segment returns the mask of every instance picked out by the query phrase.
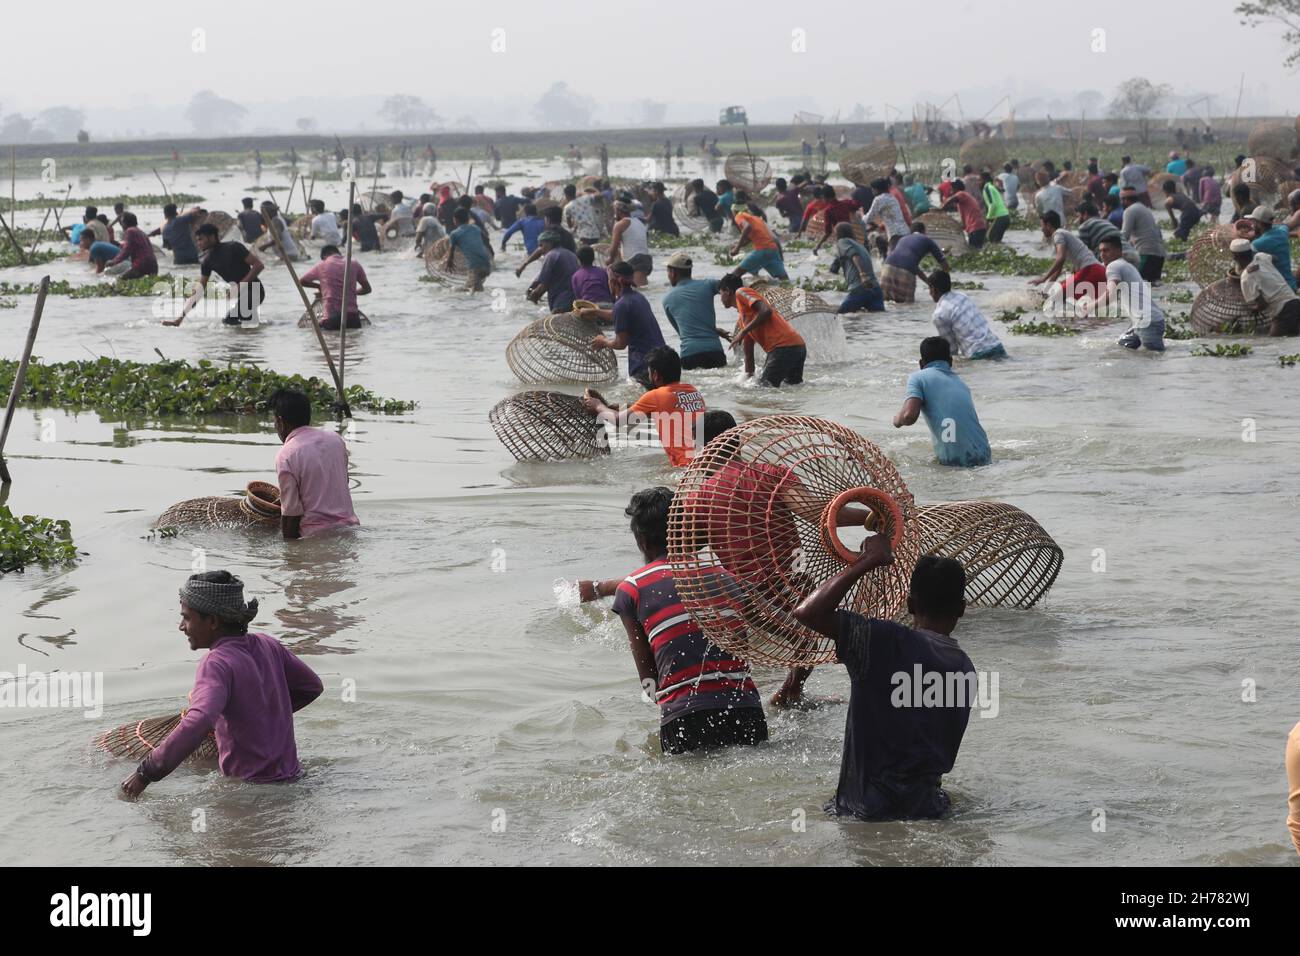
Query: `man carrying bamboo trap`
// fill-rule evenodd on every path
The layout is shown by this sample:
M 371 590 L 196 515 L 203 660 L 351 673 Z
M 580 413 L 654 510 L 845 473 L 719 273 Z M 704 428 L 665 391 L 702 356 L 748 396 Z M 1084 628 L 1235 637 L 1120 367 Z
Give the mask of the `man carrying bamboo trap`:
M 223 324 L 235 326 L 256 326 L 258 322 L 258 309 L 264 298 L 264 287 L 258 277 L 265 264 L 243 244 L 235 241 L 220 242 L 217 226 L 204 222 L 195 232 L 196 241 L 203 256 L 198 289 L 186 302 L 179 316 L 173 320 L 164 320 L 162 324 L 168 326 L 179 326 L 190 311 L 204 297 L 210 277 L 214 271 L 230 285 L 230 293 L 234 306 L 223 319 Z
M 243 582 L 226 570 L 191 575 L 180 590 L 181 631 L 187 636 L 191 650 L 208 650 L 198 667 L 189 706 L 175 729 L 140 764 L 120 788 L 131 797 L 138 796 L 149 785 L 166 777 L 214 732 L 218 750 L 218 765 L 222 774 L 256 783 L 291 781 L 303 774 L 296 748 L 292 715 L 319 698 L 324 686 L 313 670 L 274 638 L 264 633 L 248 633 L 248 625 L 258 613 L 258 601 L 243 602 Z

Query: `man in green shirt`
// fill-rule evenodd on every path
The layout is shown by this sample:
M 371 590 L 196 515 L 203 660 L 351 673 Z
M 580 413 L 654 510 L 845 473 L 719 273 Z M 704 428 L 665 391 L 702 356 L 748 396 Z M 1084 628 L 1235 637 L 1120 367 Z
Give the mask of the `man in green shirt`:
M 988 241 L 992 243 L 1000 243 L 1010 221 L 1009 211 L 998 185 L 993 179 L 991 172 L 986 169 L 981 171 L 982 196 L 986 209 L 986 218 L 989 223 Z

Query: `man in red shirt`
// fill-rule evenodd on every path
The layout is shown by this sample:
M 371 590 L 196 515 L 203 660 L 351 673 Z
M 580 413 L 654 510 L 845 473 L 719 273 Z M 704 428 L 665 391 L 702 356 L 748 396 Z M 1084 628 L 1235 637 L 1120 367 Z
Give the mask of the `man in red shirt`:
M 323 300 L 325 313 L 322 328 L 326 330 L 339 330 L 341 317 L 346 312 L 348 329 L 361 328 L 361 323 L 356 296 L 369 294 L 372 290 L 363 267 L 354 259 L 348 269 L 351 288 L 345 293 L 345 260 L 337 246 L 325 245 L 320 252 L 321 262 L 301 276 L 301 286 L 318 290 Z
M 941 210 L 945 211 L 955 205 L 960 213 L 969 246 L 973 249 L 981 248 L 985 243 L 987 231 L 987 221 L 979 203 L 966 189 L 963 180 L 957 179 L 952 182 L 952 194 L 942 203 Z

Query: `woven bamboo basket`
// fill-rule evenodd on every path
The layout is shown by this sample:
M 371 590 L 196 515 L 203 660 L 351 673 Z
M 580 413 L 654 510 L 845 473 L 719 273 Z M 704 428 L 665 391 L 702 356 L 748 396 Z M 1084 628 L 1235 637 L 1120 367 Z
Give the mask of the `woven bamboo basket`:
M 445 236 L 435 241 L 425 252 L 424 257 L 426 271 L 431 277 L 440 282 L 450 284 L 464 283 L 468 275 L 468 270 L 461 252 L 457 249 L 453 254 L 451 266 L 447 266 L 447 256 L 450 240 Z
M 148 718 L 118 727 L 95 738 L 95 746 L 115 756 L 138 761 L 143 759 L 163 742 L 180 723 L 185 714 L 181 713 Z M 210 733 L 187 759 L 187 763 L 209 762 L 217 759 L 218 751 L 214 735 Z
M 308 328 L 312 327 L 309 313 L 305 311 L 300 317 L 297 324 L 298 328 Z M 362 327 L 366 327 L 372 325 L 371 321 L 365 313 L 359 311 L 360 322 Z M 318 321 L 323 321 L 324 318 L 323 314 L 317 314 Z
M 913 498 L 893 464 L 878 447 L 838 423 L 800 416 L 773 416 L 745 422 L 708 444 L 688 466 L 669 512 L 668 556 L 681 602 L 710 640 L 748 662 L 773 666 L 814 665 L 835 660 L 835 643 L 800 624 L 793 616 L 794 607 L 856 556 L 833 529 L 836 515 L 847 501 L 855 501 L 871 509 L 875 525 L 893 541 L 896 562 L 865 575 L 849 592 L 842 606 L 875 617 L 892 618 L 905 604 L 911 570 L 920 552 L 919 522 Z
M 186 500 L 170 506 L 154 524 L 154 528 L 204 528 L 236 530 L 254 528 L 278 529 L 280 521 L 279 490 L 275 485 L 265 482 L 255 481 L 248 484 L 245 495 L 240 497 L 212 496 Z
M 856 186 L 869 185 L 871 181 L 889 175 L 894 168 L 898 157 L 898 152 L 895 144 L 887 140 L 878 142 L 843 153 L 838 160 L 839 169 L 842 175 Z
M 1201 233 L 1193 242 L 1187 253 L 1188 269 L 1189 275 L 1202 289 L 1224 278 L 1233 265 L 1233 259 L 1229 250 L 1229 244 L 1236 235 L 1231 225 L 1217 225 Z
M 192 228 L 196 230 L 199 225 L 210 223 L 217 227 L 219 239 L 223 238 L 236 226 L 236 220 L 227 213 L 219 211 L 207 211 L 204 216 L 197 217 Z
M 842 323 L 836 307 L 817 294 L 792 285 L 783 285 L 759 279 L 749 286 L 761 294 L 775 312 L 787 320 L 804 341 L 807 352 L 806 362 L 813 365 L 824 365 L 843 361 L 847 351 L 847 342 Z M 767 354 L 756 346 L 756 356 Z
M 1157 172 L 1152 174 L 1148 181 L 1148 192 L 1154 201 L 1162 201 L 1164 183 L 1168 181 L 1174 182 L 1177 189 L 1181 192 L 1181 177 L 1167 172 Z
M 693 233 L 705 231 L 709 225 L 708 220 L 694 209 L 686 194 L 687 184 L 683 183 L 676 188 L 672 194 L 674 218 L 680 229 Z
M 1300 190 L 1300 180 L 1290 179 L 1285 179 L 1278 182 L 1277 187 L 1277 197 L 1275 205 L 1275 209 L 1289 211 L 1288 197 L 1292 191 Z
M 913 219 L 925 224 L 927 236 L 940 246 L 946 255 L 961 255 L 969 249 L 960 221 L 956 218 L 938 210 L 921 214 Z
M 524 391 L 502 400 L 490 410 L 488 418 L 496 435 L 518 461 L 553 461 L 594 458 L 610 453 L 604 426 L 583 407 L 579 399 L 571 395 L 547 391 Z
M 921 507 L 918 512 L 922 553 L 957 559 L 966 571 L 966 602 L 976 606 L 1030 608 L 1051 588 L 1063 563 L 1063 551 L 1036 520 L 1020 509 L 1005 503 L 981 501 L 960 501 Z
M 1293 166 L 1280 160 L 1267 157 L 1251 157 L 1229 176 L 1229 188 L 1242 180 L 1252 185 L 1252 197 L 1262 201 L 1281 192 L 1282 183 L 1290 180 L 1293 174 Z
M 836 308 L 814 292 L 808 291 L 793 285 L 781 285 L 763 278 L 752 283 L 750 287 L 759 293 L 780 316 L 790 321 L 803 315 L 821 313 L 836 314 Z
M 1007 160 L 1007 147 L 1004 140 L 993 138 L 973 138 L 965 141 L 960 148 L 959 157 L 959 166 L 970 164 L 978 171 L 986 168 L 996 173 Z
M 825 210 L 820 210 L 808 221 L 805 231 L 806 235 L 818 239 L 822 237 L 825 226 Z M 864 242 L 866 237 L 866 231 L 859 220 L 854 219 L 850 224 L 853 230 L 853 238 L 860 242 Z M 832 229 L 830 241 L 834 241 L 836 230 Z
M 1190 326 L 1200 335 L 1229 334 L 1253 334 L 1267 325 L 1261 314 L 1254 311 L 1247 306 L 1241 291 L 1239 282 L 1235 277 L 1227 276 L 1205 287 L 1193 302 L 1190 315 Z
M 1074 169 L 1070 171 L 1058 174 L 1057 182 L 1068 190 L 1083 190 L 1086 194 L 1086 189 L 1089 178 L 1089 173 L 1085 170 Z
M 772 181 L 773 172 L 771 164 L 761 157 L 746 153 L 733 153 L 727 157 L 724 166 L 725 178 L 735 187 L 756 195 Z
M 441 190 L 445 187 L 449 188 L 453 198 L 458 198 L 466 193 L 464 186 L 460 181 L 453 180 L 432 184 L 428 191 L 435 197 L 434 201 L 439 203 L 440 199 Z
M 1269 157 L 1281 160 L 1288 160 L 1296 156 L 1298 135 L 1296 130 L 1291 124 L 1275 121 L 1266 121 L 1255 126 L 1248 137 L 1246 152 L 1253 157 Z
M 576 384 L 597 384 L 613 381 L 618 375 L 618 364 L 615 352 L 609 349 L 593 350 L 589 344 L 599 330 L 593 323 L 566 313 L 551 315 L 530 323 L 511 340 L 506 351 L 507 362 L 513 373 L 525 384 L 561 383 Z
M 1088 198 L 1088 191 L 1086 187 L 1072 187 L 1064 191 L 1063 200 L 1063 204 L 1067 218 L 1071 218 L 1077 214 L 1078 207 Z
M 290 230 L 294 237 L 301 242 L 310 238 L 310 235 L 313 216 L 309 214 L 300 214 L 295 216 L 290 224 Z

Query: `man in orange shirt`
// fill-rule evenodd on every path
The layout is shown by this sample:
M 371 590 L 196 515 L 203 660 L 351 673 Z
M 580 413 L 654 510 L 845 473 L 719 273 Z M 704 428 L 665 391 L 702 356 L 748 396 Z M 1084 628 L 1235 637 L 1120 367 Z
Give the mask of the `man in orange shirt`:
M 755 343 L 764 349 L 766 359 L 759 383 L 766 386 L 779 387 L 782 383 L 799 384 L 803 382 L 803 370 L 806 359 L 806 346 L 804 340 L 782 316 L 756 290 L 744 287 L 739 276 L 733 273 L 725 276 L 720 280 L 720 298 L 725 308 L 737 308 L 740 318 L 732 337 L 732 350 L 744 345 L 745 374 L 752 376 L 755 368 L 754 351 Z
M 735 214 L 734 219 L 740 234 L 731 251 L 731 255 L 737 255 L 747 241 L 754 246 L 732 273 L 738 279 L 747 272 L 757 275 L 760 269 L 765 269 L 772 277 L 781 281 L 788 281 L 789 277 L 784 266 L 781 250 L 768 225 L 754 207 L 748 206 Z
M 694 386 L 681 382 L 681 361 L 677 352 L 666 345 L 652 350 L 645 359 L 652 387 L 628 409 L 622 410 L 616 405 L 609 405 L 598 391 L 587 390 L 582 400 L 585 407 L 601 421 L 615 424 L 621 434 L 627 426 L 653 422 L 661 445 L 674 467 L 685 467 L 704 443 L 695 439 L 702 434 L 702 420 L 706 410 L 704 400 Z

